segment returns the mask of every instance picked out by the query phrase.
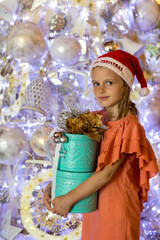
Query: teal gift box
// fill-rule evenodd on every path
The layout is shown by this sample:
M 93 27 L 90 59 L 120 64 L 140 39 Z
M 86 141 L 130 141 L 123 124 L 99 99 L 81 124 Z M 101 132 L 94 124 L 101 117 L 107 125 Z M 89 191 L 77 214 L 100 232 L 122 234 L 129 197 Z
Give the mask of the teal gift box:
M 96 167 L 97 163 L 98 149 L 98 142 L 92 139 L 85 135 L 76 134 L 72 134 L 64 133 L 67 138 L 67 142 L 62 143 L 59 151 L 58 168 L 56 174 L 56 183 L 54 187 L 52 186 L 52 192 L 54 192 L 53 189 L 55 189 L 55 197 L 61 196 L 66 194 L 75 188 L 84 181 L 88 178 L 94 174 Z M 80 201 L 75 204 L 71 209 L 71 213 L 87 213 L 95 211 L 97 209 L 98 201 L 98 192 L 95 193 Z M 54 182 L 54 178 L 53 180 L 52 182 Z
M 61 170 L 72 172 L 91 172 L 95 171 L 97 163 L 98 149 L 98 144 L 96 140 L 92 140 L 92 139 L 85 135 L 75 134 L 70 134 L 66 133 L 65 135 L 68 139 L 66 143 L 63 143 L 59 154 L 59 160 L 58 169 Z
M 55 195 L 56 197 L 67 194 L 68 192 L 72 190 L 84 181 L 91 176 L 94 172 L 86 173 L 67 172 L 63 171 L 57 170 L 56 184 L 56 188 Z M 98 196 L 98 192 L 96 192 L 86 198 L 76 203 L 73 207 L 70 212 L 73 213 L 87 213 L 95 211 L 97 208 Z

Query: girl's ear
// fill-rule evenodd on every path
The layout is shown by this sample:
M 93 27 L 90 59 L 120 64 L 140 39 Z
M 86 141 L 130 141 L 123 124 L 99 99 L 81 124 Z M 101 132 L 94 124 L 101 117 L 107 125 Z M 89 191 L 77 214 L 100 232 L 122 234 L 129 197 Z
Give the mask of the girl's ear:
M 126 86 L 125 88 L 124 86 L 123 95 L 125 95 L 127 91 L 127 90 Z

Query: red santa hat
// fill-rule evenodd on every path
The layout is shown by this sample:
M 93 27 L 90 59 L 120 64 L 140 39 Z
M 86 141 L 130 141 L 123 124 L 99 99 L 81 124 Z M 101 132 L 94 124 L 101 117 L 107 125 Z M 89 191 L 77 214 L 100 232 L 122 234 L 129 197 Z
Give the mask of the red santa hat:
M 106 67 L 112 70 L 118 74 L 129 86 L 131 89 L 134 80 L 134 76 L 136 76 L 139 83 L 140 83 L 141 87 L 139 93 L 141 96 L 145 96 L 149 94 L 149 89 L 147 88 L 147 84 L 143 74 L 143 72 L 139 63 L 139 60 L 134 56 L 127 52 L 120 50 L 116 50 L 107 53 L 97 58 L 93 63 L 91 67 L 91 72 L 96 66 Z

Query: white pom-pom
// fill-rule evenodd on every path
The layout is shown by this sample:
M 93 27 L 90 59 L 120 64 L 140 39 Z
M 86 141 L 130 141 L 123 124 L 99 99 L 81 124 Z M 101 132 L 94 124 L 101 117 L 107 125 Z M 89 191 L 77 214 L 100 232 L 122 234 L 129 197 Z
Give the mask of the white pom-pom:
M 141 88 L 139 91 L 139 95 L 143 97 L 143 96 L 147 96 L 150 92 L 148 88 L 146 86 L 145 88 Z

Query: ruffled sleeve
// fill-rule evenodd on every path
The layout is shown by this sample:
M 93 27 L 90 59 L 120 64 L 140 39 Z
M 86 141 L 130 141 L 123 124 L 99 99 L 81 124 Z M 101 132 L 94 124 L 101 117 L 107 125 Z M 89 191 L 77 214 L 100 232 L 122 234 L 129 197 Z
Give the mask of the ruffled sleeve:
M 101 144 L 100 154 L 98 158 L 98 165 L 96 171 L 97 172 L 104 168 L 107 165 L 111 165 L 121 158 L 125 154 L 135 154 L 137 161 L 137 158 L 139 162 L 140 180 L 139 178 L 140 186 L 140 190 L 139 194 L 141 206 L 141 209 L 143 209 L 143 203 L 147 201 L 147 193 L 149 189 L 149 179 L 155 176 L 159 172 L 158 167 L 156 162 L 156 158 L 151 146 L 146 137 L 144 129 L 141 124 L 137 121 L 129 120 L 123 121 L 116 127 L 111 126 L 111 129 L 106 131 L 104 134 L 104 139 Z

